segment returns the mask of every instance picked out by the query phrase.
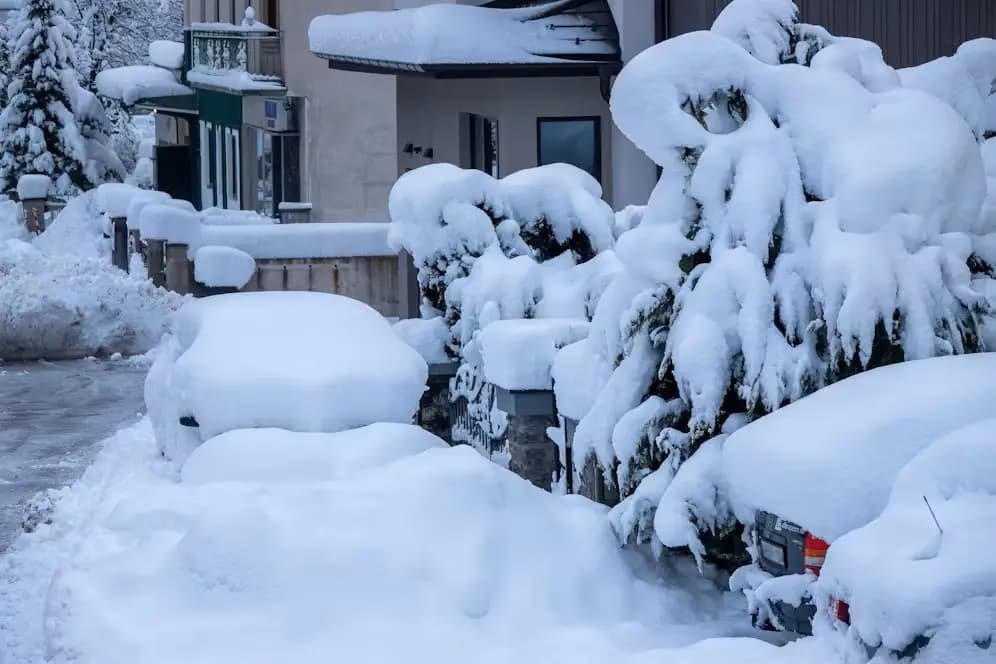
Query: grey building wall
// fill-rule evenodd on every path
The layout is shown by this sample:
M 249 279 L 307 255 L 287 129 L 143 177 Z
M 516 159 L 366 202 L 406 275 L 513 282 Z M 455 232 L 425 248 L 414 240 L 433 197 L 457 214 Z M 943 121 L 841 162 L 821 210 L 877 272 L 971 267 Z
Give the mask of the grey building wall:
M 796 0 L 803 22 L 821 25 L 837 35 L 865 38 L 881 45 L 887 61 L 894 67 L 914 66 L 935 58 L 952 54 L 959 44 L 974 38 L 996 36 L 996 0 Z M 707 29 L 715 17 L 732 0 L 657 0 L 659 36 L 664 38 L 695 30 Z
M 425 77 L 403 76 L 397 78 L 397 129 L 398 173 L 433 162 L 421 156 L 404 154 L 401 150 L 408 143 L 434 151 L 433 161 L 468 166 L 465 156 L 470 133 L 465 130 L 464 114 L 478 114 L 498 121 L 499 159 L 499 175 L 503 177 L 513 172 L 537 165 L 537 117 L 597 116 L 601 118 L 602 183 L 605 199 L 612 202 L 612 151 L 613 128 L 608 105 L 600 96 L 598 77 L 552 77 L 461 79 L 433 79 Z

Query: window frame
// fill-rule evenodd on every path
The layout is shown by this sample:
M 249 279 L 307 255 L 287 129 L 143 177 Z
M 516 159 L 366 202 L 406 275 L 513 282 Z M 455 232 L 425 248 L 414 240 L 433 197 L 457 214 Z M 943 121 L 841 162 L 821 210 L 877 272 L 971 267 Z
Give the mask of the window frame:
M 603 172 L 602 129 L 602 117 L 598 115 L 582 115 L 578 116 L 537 116 L 535 137 L 536 149 L 536 162 L 537 166 L 545 165 L 542 158 L 542 128 L 544 123 L 592 121 L 594 125 L 594 161 L 596 173 L 590 174 L 602 185 Z

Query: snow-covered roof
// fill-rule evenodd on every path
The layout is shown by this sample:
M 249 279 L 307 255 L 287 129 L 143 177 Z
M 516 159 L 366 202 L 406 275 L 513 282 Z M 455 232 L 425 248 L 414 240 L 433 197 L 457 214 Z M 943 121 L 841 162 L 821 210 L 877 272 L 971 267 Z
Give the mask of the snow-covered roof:
M 539 4 L 516 3 L 523 6 L 511 8 L 484 7 L 450 4 L 432 4 L 422 7 L 392 11 L 371 11 L 319 16 L 312 21 L 309 31 L 310 48 L 318 56 L 328 59 L 331 67 L 375 71 L 430 72 L 465 67 L 590 65 L 601 63 L 618 63 L 620 59 L 618 33 L 606 0 L 556 0 Z
M 172 97 L 192 95 L 192 90 L 178 81 L 175 73 L 160 67 L 149 65 L 136 65 L 108 69 L 97 75 L 96 84 L 99 92 L 104 96 L 122 101 L 127 105 L 132 105 L 142 100 L 157 97 Z

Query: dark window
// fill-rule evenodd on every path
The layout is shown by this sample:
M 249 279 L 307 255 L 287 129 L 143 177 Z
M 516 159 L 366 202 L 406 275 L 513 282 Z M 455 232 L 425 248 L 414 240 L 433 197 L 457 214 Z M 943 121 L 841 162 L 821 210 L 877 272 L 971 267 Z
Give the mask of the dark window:
M 587 172 L 601 182 L 601 144 L 600 117 L 583 117 L 539 118 L 537 134 L 538 164 L 543 165 L 554 163 L 569 163 Z
M 481 170 L 495 177 L 499 177 L 499 145 L 498 124 L 496 120 L 477 115 L 469 115 L 469 148 L 470 168 Z

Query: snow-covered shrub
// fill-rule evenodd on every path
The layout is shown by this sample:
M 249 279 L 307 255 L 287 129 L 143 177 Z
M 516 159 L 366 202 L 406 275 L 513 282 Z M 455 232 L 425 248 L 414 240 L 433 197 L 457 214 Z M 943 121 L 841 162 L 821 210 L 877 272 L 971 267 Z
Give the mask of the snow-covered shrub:
M 652 517 L 682 465 L 697 453 L 716 456 L 710 438 L 856 372 L 893 362 L 981 350 L 980 322 L 989 305 L 973 280 L 977 237 L 996 230 L 980 213 L 986 192 L 983 164 L 973 130 L 950 105 L 927 93 L 887 85 L 888 71 L 874 45 L 835 37 L 816 27 L 795 25 L 792 2 L 736 0 L 721 16 L 714 31 L 687 34 L 657 45 L 633 59 L 616 80 L 611 103 L 614 120 L 623 133 L 663 168 L 639 225 L 620 237 L 615 248 L 623 267 L 598 303 L 586 352 L 575 352 L 588 366 L 605 367 L 594 381 L 601 389 L 577 428 L 574 459 L 598 464 L 625 498 L 643 482 L 654 482 L 653 501 L 637 495 L 619 511 L 629 511 L 621 537 L 653 541 Z M 688 517 L 698 531 L 721 537 L 736 525 L 719 510 L 692 510 Z M 557 380 L 573 381 L 573 372 L 560 366 Z M 593 383 L 579 368 L 577 381 Z M 713 465 L 701 459 L 704 474 Z
M 399 179 L 390 196 L 391 244 L 410 253 L 417 267 L 425 317 L 442 316 L 450 329 L 447 353 L 462 364 L 453 386 L 455 395 L 466 398 L 474 420 L 491 423 L 490 438 L 500 439 L 504 425 L 503 414 L 491 410 L 489 387 L 485 384 L 478 335 L 494 321 L 540 317 L 590 320 L 600 296 L 618 266 L 613 254 L 615 216 L 603 199 L 600 185 L 587 173 L 567 164 L 554 164 L 518 172 L 499 180 L 478 170 L 463 170 L 445 163 L 418 168 Z

